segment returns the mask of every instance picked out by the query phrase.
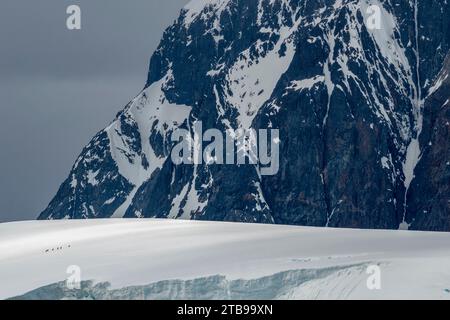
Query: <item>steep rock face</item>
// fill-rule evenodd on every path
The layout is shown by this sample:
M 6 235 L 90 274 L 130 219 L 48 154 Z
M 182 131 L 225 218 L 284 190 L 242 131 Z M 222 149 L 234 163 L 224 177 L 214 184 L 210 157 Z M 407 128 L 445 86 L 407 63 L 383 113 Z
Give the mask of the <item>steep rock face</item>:
M 449 98 L 450 88 L 450 55 L 448 55 L 445 64 L 430 90 L 425 100 L 425 110 L 424 117 L 426 129 L 421 137 L 421 143 L 424 147 L 421 155 L 421 159 L 416 169 L 415 176 L 408 195 L 407 219 L 413 229 L 421 230 L 450 231 L 450 116 L 450 102 Z
M 450 93 L 450 55 L 449 51 L 450 45 L 450 30 L 449 3 L 445 1 L 436 1 L 431 3 L 423 1 L 418 3 L 417 15 L 420 39 L 418 49 L 420 53 L 420 74 L 424 112 L 423 113 L 423 126 L 420 137 L 420 149 L 419 160 L 407 197 L 407 205 L 405 219 L 407 224 L 413 229 L 419 230 L 450 231 L 450 117 L 449 105 Z
M 70 175 L 48 207 L 41 215 L 40 219 L 114 217 L 159 217 L 365 228 L 396 228 L 412 224 L 413 229 L 449 229 L 448 148 L 448 108 L 439 109 L 450 95 L 444 79 L 439 87 L 439 75 L 445 74 L 444 59 L 449 49 L 449 3 L 437 0 L 430 6 L 423 1 L 329 0 L 194 0 L 183 9 L 179 19 L 165 32 L 160 45 L 152 57 L 146 87 L 83 151 Z M 174 144 L 169 137 L 178 128 L 193 129 L 201 121 L 203 129 L 216 128 L 224 132 L 229 129 L 280 129 L 280 168 L 275 176 L 262 176 L 259 165 L 176 165 L 171 161 L 170 154 Z M 382 30 L 367 28 L 368 9 L 372 4 L 381 7 Z M 428 202 L 434 215 L 423 215 L 424 197 Z M 429 201 L 440 198 L 438 206 Z M 426 181 L 432 173 L 434 181 Z M 432 148 L 424 147 L 430 140 Z

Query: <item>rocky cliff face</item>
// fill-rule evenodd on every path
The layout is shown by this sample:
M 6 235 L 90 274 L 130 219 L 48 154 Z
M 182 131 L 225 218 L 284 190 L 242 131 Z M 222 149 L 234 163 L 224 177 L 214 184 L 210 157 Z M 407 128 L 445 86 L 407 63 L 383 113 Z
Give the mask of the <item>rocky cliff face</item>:
M 415 177 L 407 196 L 407 220 L 411 225 L 413 229 L 421 230 L 450 231 L 450 103 L 449 99 L 450 91 L 450 55 L 447 55 L 446 61 L 434 84 L 430 89 L 424 103 L 424 130 L 420 141 L 423 148 L 420 161 L 415 171 Z
M 194 0 L 183 9 L 178 20 L 166 30 L 160 45 L 152 57 L 146 88 L 120 112 L 110 126 L 100 132 L 83 151 L 54 199 L 41 215 L 41 219 L 116 217 L 151 217 L 271 223 L 339 227 L 450 230 L 450 214 L 449 75 L 450 5 L 447 1 L 365 0 Z M 260 165 L 175 165 L 170 156 L 173 145 L 171 134 L 178 128 L 191 129 L 201 121 L 204 129 L 279 129 L 280 167 L 277 175 L 263 176 Z M 381 10 L 381 29 L 373 29 L 367 24 L 373 4 Z

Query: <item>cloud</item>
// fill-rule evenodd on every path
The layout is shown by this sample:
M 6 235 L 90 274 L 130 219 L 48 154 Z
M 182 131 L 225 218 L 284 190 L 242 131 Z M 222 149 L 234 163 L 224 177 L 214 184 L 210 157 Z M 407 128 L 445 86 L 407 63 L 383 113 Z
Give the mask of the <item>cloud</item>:
M 94 134 L 108 124 L 116 114 L 145 85 L 149 58 L 159 42 L 163 31 L 177 15 L 187 0 L 156 1 L 140 0 L 127 1 L 91 0 L 74 1 L 48 0 L 33 1 L 25 0 L 3 0 L 0 12 L 0 37 L 1 41 L 0 62 L 0 112 L 3 120 L 0 129 L 0 222 L 13 220 L 34 219 L 49 202 L 62 181 L 66 178 L 75 159 Z M 82 12 L 82 31 L 68 31 L 66 27 L 66 7 L 73 3 L 80 5 Z

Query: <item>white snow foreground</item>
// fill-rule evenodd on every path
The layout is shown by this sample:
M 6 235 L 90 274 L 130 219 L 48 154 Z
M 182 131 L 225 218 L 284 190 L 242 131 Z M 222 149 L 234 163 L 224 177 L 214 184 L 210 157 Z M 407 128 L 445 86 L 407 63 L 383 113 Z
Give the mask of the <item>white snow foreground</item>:
M 137 220 L 110 219 L 106 220 L 71 221 L 40 221 L 0 224 L 0 298 L 5 299 L 31 293 L 25 297 L 55 299 L 65 298 L 176 299 L 395 299 L 450 299 L 450 234 L 400 231 L 379 231 L 311 228 L 283 226 L 166 220 Z M 83 295 L 79 296 L 65 288 L 68 266 L 80 266 Z M 367 273 L 368 266 L 379 266 L 381 290 L 368 290 L 367 281 L 371 275 Z

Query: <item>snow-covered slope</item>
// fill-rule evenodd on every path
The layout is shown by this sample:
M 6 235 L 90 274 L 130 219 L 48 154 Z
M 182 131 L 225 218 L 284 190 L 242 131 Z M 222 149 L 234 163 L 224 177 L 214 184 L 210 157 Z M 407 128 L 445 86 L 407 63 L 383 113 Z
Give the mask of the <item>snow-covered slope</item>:
M 431 298 L 450 299 L 450 234 L 397 231 L 374 231 L 310 228 L 301 227 L 164 220 L 110 220 L 25 222 L 0 225 L 0 298 L 9 298 L 29 293 L 24 298 L 136 298 L 171 299 L 186 298 L 223 299 L 257 298 L 276 299 L 280 298 L 335 299 Z M 65 289 L 66 269 L 75 264 L 81 268 L 82 292 Z M 368 290 L 366 283 L 368 278 L 367 267 L 378 265 L 381 271 L 381 290 Z

